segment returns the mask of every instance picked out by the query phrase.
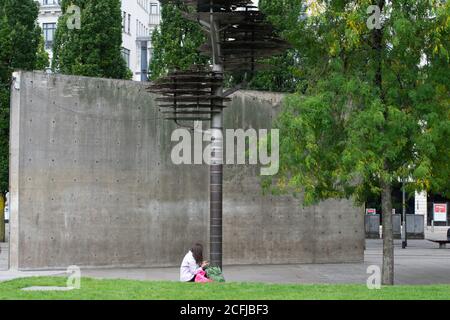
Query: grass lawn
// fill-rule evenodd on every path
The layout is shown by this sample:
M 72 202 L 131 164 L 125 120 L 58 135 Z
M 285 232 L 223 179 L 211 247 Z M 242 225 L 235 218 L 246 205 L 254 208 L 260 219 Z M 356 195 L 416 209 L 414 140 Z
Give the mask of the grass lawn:
M 48 299 L 69 300 L 73 299 L 80 300 L 114 300 L 118 299 L 133 300 L 263 300 L 342 300 L 419 299 L 450 300 L 450 285 L 416 286 L 404 286 L 384 287 L 380 290 L 369 290 L 363 285 L 279 285 L 248 283 L 218 283 L 204 284 L 169 282 L 159 282 L 124 280 L 99 280 L 87 278 L 81 278 L 81 289 L 65 292 L 27 292 L 20 289 L 32 286 L 66 286 L 66 277 L 35 277 L 33 278 L 24 278 L 0 283 L 0 300 L 9 299 Z

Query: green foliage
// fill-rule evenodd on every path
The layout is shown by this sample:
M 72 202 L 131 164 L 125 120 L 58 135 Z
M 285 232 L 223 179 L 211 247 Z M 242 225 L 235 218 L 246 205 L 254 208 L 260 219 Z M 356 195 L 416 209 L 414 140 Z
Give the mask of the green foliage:
M 0 0 L 0 192 L 5 192 L 9 186 L 9 119 L 10 89 L 12 72 L 17 69 L 32 70 L 40 67 L 43 61 L 41 56 L 38 52 L 39 43 L 41 36 L 41 31 L 36 22 L 38 14 L 38 4 L 32 0 Z
M 304 4 L 305 0 L 259 0 L 259 7 L 262 12 L 266 14 L 270 22 L 283 34 L 288 34 L 294 30 L 298 25 L 299 21 L 299 17 L 304 10 L 305 6 Z
M 217 267 L 208 267 L 206 270 L 207 277 L 215 282 L 225 282 L 225 279 L 222 272 L 221 268 Z
M 50 62 L 49 59 L 49 55 L 45 49 L 45 41 L 43 35 L 41 35 L 38 48 L 37 55 L 36 66 L 35 70 L 44 70 L 48 67 Z
M 450 3 L 435 1 L 391 1 L 384 4 L 382 30 L 371 30 L 365 25 L 370 15 L 365 12 L 372 1 L 316 1 L 320 9 L 315 14 L 305 15 L 299 0 L 266 1 L 271 21 L 277 24 L 298 51 L 302 65 L 299 73 L 304 80 L 305 95 L 292 95 L 285 100 L 285 107 L 277 122 L 280 131 L 280 172 L 277 178 L 265 183 L 278 191 L 304 191 L 306 204 L 333 197 L 353 197 L 359 202 L 364 202 L 370 194 L 380 195 L 382 185 L 393 185 L 400 178 L 411 178 L 408 188 L 412 190 L 427 190 L 449 194 L 450 182 L 449 158 L 450 110 L 449 88 L 450 80 L 449 63 L 450 41 Z M 286 9 L 277 5 L 281 1 Z
M 5 193 L 9 188 L 9 114 L 10 116 L 9 107 L 9 99 L 10 93 L 9 89 L 5 87 L 6 85 L 2 83 L 2 87 L 0 89 L 0 193 Z
M 166 74 L 169 70 L 174 69 L 185 70 L 196 64 L 203 64 L 208 63 L 208 58 L 200 54 L 198 48 L 207 41 L 198 23 L 187 20 L 182 15 L 181 5 L 166 4 L 162 4 L 161 14 L 162 16 L 162 21 L 160 25 L 154 32 L 152 36 L 152 41 L 154 48 L 152 59 L 150 63 L 151 79 L 156 79 Z
M 302 89 L 302 83 L 299 71 L 300 65 L 298 58 L 297 50 L 293 49 L 288 51 L 283 55 L 274 57 L 260 61 L 265 67 L 262 69 L 257 71 L 253 74 L 248 74 L 237 72 L 235 72 L 228 76 L 227 83 L 228 86 L 239 84 L 246 80 L 247 83 L 245 89 L 260 90 L 279 92 L 290 92 L 292 93 Z
M 58 21 L 58 25 L 55 36 L 54 49 L 54 56 L 52 66 L 55 70 L 64 74 L 69 74 L 96 77 L 123 79 L 130 79 L 131 75 L 121 54 L 122 38 L 122 27 L 121 4 L 121 0 L 63 0 L 61 4 L 63 14 Z M 72 18 L 72 12 L 67 12 L 68 7 L 73 4 L 80 7 L 81 11 L 81 29 L 69 29 L 67 25 L 68 20 Z

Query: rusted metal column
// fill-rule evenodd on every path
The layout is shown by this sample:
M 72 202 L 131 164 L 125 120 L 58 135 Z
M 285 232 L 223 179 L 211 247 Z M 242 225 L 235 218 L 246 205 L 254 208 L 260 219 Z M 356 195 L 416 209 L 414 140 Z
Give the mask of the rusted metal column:
M 213 108 L 213 110 L 220 110 L 221 112 L 212 114 L 211 127 L 211 131 L 212 153 L 210 169 L 210 247 L 211 265 L 222 268 L 222 260 L 223 250 L 222 246 L 223 238 L 223 114 L 221 108 Z M 216 92 L 216 96 L 222 96 L 223 92 L 223 88 L 219 87 Z M 220 65 L 216 65 L 213 70 L 216 71 L 221 72 L 222 69 Z

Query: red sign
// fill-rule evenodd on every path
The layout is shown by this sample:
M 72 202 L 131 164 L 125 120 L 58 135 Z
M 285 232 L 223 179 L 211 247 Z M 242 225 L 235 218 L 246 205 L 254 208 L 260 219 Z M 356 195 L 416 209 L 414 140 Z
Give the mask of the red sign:
M 434 221 L 441 222 L 447 222 L 447 204 L 434 204 L 434 211 L 433 209 L 434 215 Z
M 366 209 L 366 214 L 369 215 L 375 215 L 377 214 L 377 210 L 375 209 Z

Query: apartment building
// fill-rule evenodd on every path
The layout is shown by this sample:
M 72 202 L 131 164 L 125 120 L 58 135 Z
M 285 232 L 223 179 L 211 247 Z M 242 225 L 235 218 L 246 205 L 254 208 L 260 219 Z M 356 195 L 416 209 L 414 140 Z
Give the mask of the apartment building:
M 152 31 L 160 24 L 160 3 L 155 0 L 122 0 L 121 4 L 122 20 L 122 55 L 133 75 L 133 80 L 138 81 L 147 81 L 149 61 L 152 53 L 151 36 Z M 45 47 L 51 58 L 54 38 L 58 19 L 61 13 L 60 0 L 39 0 L 40 8 L 38 22 L 42 28 L 45 42 Z

